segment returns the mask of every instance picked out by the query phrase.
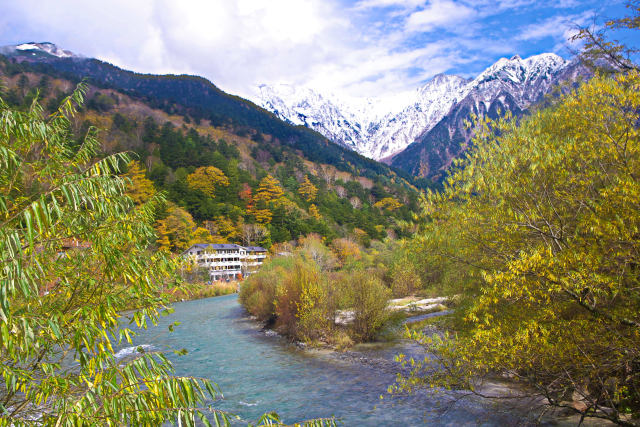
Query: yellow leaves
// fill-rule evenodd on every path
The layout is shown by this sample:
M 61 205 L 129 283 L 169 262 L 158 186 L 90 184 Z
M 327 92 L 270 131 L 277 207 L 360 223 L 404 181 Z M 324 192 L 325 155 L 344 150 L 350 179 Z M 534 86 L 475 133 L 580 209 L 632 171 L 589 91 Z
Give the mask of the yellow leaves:
M 322 217 L 316 205 L 315 204 L 311 204 L 309 207 L 309 215 L 315 219 L 319 221 Z
M 186 250 L 190 245 L 193 239 L 193 231 L 195 224 L 191 215 L 186 211 L 173 203 L 169 203 L 167 216 L 157 222 L 156 227 L 159 236 L 157 243 L 161 249 L 169 251 L 178 252 Z
M 304 200 L 308 202 L 315 200 L 318 190 L 311 182 L 306 174 L 304 179 L 299 188 L 298 191 L 301 196 L 303 196 Z
M 284 196 L 284 191 L 281 186 L 278 180 L 270 175 L 266 175 L 261 181 L 254 197 L 254 201 L 263 201 L 266 203 L 276 201 Z
M 272 212 L 268 209 L 255 209 L 253 213 L 254 217 L 255 217 L 256 221 L 262 224 L 267 224 L 271 222 L 273 216 Z
M 278 206 L 283 206 L 289 211 L 294 205 L 289 200 L 284 197 L 284 191 L 278 180 L 270 175 L 266 175 L 261 181 L 253 199 L 258 205 L 256 209 L 253 210 L 253 214 L 257 222 L 264 224 L 267 224 L 271 222 L 273 215 L 271 208 Z
M 211 197 L 214 198 L 216 190 L 221 187 L 227 186 L 229 185 L 229 181 L 225 174 L 218 168 L 214 166 L 198 167 L 193 173 L 187 176 L 188 187 L 194 190 L 199 190 Z
M 127 190 L 127 194 L 132 198 L 135 204 L 139 205 L 148 201 L 156 192 L 152 182 L 146 178 L 144 166 L 139 161 L 131 161 L 127 166 L 127 172 L 124 177 L 131 179 L 131 183 Z
M 385 197 L 379 201 L 374 204 L 374 208 L 375 207 L 379 209 L 389 211 L 393 211 L 401 207 L 402 205 L 398 200 L 392 197 Z
M 489 134 L 476 141 L 477 147 L 446 182 L 444 194 L 427 193 L 425 203 L 421 257 L 429 260 L 427 271 L 438 281 L 464 281 L 468 306 L 457 325 L 461 333 L 452 351 L 445 343 L 435 346 L 438 356 L 468 361 L 467 369 L 470 376 L 482 369 L 526 369 L 541 375 L 551 372 L 560 378 L 564 369 L 579 379 L 602 375 L 604 366 L 621 366 L 630 362 L 630 355 L 607 349 L 638 348 L 640 335 L 621 322 L 622 317 L 638 321 L 637 298 L 638 231 L 640 227 L 637 202 L 640 194 L 640 133 L 637 127 L 640 108 L 639 75 L 630 74 L 614 78 L 597 77 L 555 104 L 553 108 L 539 111 L 517 123 L 498 123 L 498 136 Z M 627 377 L 621 376 L 615 379 L 623 383 Z

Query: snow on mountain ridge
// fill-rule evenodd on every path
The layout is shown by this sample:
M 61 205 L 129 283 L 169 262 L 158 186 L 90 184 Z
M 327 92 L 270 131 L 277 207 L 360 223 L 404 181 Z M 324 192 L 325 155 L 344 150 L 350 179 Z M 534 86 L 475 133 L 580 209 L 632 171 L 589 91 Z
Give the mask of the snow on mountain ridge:
M 520 108 L 524 109 L 539 98 L 540 93 L 546 93 L 553 81 L 553 76 L 568 65 L 568 61 L 552 53 L 544 53 L 523 59 L 516 55 L 510 59 L 502 58 L 479 74 L 475 79 L 468 80 L 454 75 L 438 74 L 424 85 L 409 93 L 404 94 L 404 107 L 389 111 L 385 114 L 380 114 L 380 107 L 385 105 L 385 98 L 373 98 L 366 100 L 349 99 L 332 95 L 322 95 L 309 88 L 298 88 L 288 85 L 269 86 L 261 84 L 258 103 L 291 123 L 305 125 L 318 131 L 327 137 L 364 155 L 378 160 L 387 158 L 403 150 L 421 135 L 427 132 L 446 116 L 455 104 L 471 94 L 477 102 L 490 103 L 505 92 L 511 93 Z
M 76 55 L 69 51 L 60 48 L 54 44 L 49 42 L 40 42 L 42 43 L 29 42 L 14 46 L 16 50 L 25 51 L 39 51 L 47 53 L 50 55 L 55 56 L 62 58 L 74 57 Z
M 386 157 L 400 151 L 424 130 L 425 126 L 431 126 L 441 119 L 455 101 L 458 93 L 468 81 L 460 77 L 441 74 L 435 77 L 426 84 L 409 93 L 402 94 L 405 104 L 395 108 L 384 107 L 394 104 L 393 100 L 382 98 L 357 99 L 341 98 L 331 94 L 322 95 L 309 88 L 282 84 L 273 86 L 259 85 L 258 102 L 262 107 L 271 111 L 282 119 L 296 125 L 305 125 L 321 133 L 327 137 L 352 149 L 368 157 L 378 159 Z

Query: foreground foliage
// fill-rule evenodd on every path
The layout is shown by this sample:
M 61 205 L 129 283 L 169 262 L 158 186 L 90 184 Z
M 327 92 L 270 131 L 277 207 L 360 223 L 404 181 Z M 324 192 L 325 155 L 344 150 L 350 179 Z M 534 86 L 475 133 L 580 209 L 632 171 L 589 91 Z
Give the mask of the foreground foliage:
M 485 124 L 484 131 L 459 169 L 451 176 L 443 193 L 429 195 L 425 210 L 426 227 L 416 244 L 421 247 L 433 282 L 449 284 L 452 292 L 464 292 L 468 297 L 459 310 L 457 336 L 412 336 L 434 353 L 436 359 L 418 365 L 411 376 L 398 383 L 401 390 L 425 385 L 475 389 L 477 380 L 490 373 L 508 373 L 555 406 L 565 407 L 585 417 L 601 417 L 620 424 L 637 425 L 640 414 L 640 287 L 638 269 L 640 258 L 640 132 L 638 128 L 640 105 L 640 75 L 634 72 L 613 78 L 597 77 L 550 108 L 536 113 L 519 123 L 509 120 Z M 443 369 L 433 370 L 435 361 Z
M 27 112 L 14 111 L 0 100 L 0 311 L 0 425 L 161 425 L 167 422 L 194 425 L 197 418 L 209 426 L 208 416 L 227 426 L 230 416 L 205 405 L 222 396 L 209 380 L 174 377 L 170 361 L 161 353 L 144 353 L 125 359 L 118 359 L 114 347 L 131 344 L 132 329 L 123 320 L 142 328 L 163 314 L 164 303 L 160 291 L 174 275 L 174 265 L 162 252 L 152 253 L 147 249 L 155 239 L 153 224 L 157 198 L 140 197 L 138 206 L 125 193 L 128 181 L 118 175 L 130 160 L 125 154 L 118 154 L 97 159 L 99 144 L 90 128 L 78 145 L 69 131 L 70 122 L 83 98 L 85 87 L 81 86 L 53 115 L 45 119 L 40 106 L 35 100 Z M 267 413 L 257 424 L 280 425 L 278 417 Z M 131 305 L 140 308 L 123 318 L 119 313 Z M 311 425 L 333 424 L 333 420 L 316 420 Z

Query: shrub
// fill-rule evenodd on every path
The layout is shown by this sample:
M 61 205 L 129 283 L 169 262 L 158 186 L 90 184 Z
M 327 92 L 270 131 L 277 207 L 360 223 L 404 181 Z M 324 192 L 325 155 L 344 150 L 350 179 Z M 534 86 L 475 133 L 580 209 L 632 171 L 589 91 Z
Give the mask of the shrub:
M 387 303 L 390 296 L 390 291 L 376 275 L 367 270 L 357 270 L 352 273 L 348 279 L 347 284 L 349 295 L 350 304 L 355 313 L 355 317 L 352 327 L 353 336 L 360 341 L 367 341 L 373 339 L 384 323 L 388 316 Z

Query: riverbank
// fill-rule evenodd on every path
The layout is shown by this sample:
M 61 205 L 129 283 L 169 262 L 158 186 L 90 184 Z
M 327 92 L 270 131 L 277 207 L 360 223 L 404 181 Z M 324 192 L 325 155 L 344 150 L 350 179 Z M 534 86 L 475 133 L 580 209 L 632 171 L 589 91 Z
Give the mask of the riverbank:
M 426 391 L 413 396 L 380 399 L 395 378 L 393 356 L 400 351 L 411 351 L 412 344 L 405 341 L 375 345 L 357 345 L 352 349 L 353 357 L 365 357 L 373 362 L 369 364 L 349 360 L 349 354 L 317 350 L 304 350 L 293 344 L 285 337 L 266 334 L 238 303 L 236 295 L 232 295 L 174 304 L 174 313 L 158 320 L 158 326 L 142 331 L 134 337 L 134 346 L 151 345 L 155 350 L 184 348 L 189 353 L 181 356 L 168 351 L 167 355 L 174 364 L 177 374 L 209 378 L 221 388 L 226 399 L 214 402 L 215 409 L 226 410 L 242 418 L 242 425 L 252 422 L 264 412 L 276 411 L 287 425 L 313 418 L 338 417 L 344 426 L 370 427 L 384 425 L 420 426 L 425 425 L 514 425 L 522 418 L 520 414 L 496 408 L 489 402 L 473 398 L 465 400 L 447 412 L 441 411 L 449 401 L 443 394 Z M 171 333 L 168 327 L 176 321 L 181 323 Z M 388 363 L 389 369 L 383 367 Z
M 204 283 L 185 283 L 179 287 L 164 290 L 162 293 L 171 303 L 176 302 L 196 300 L 206 298 L 221 296 L 236 293 L 238 289 L 238 281 L 232 281 L 230 282 L 213 282 L 212 284 Z
M 550 406 L 545 398 L 530 390 L 525 389 L 523 385 L 505 376 L 494 374 L 478 382 L 473 392 L 469 390 L 451 390 L 437 389 L 443 400 L 449 400 L 444 406 L 452 410 L 458 405 L 463 408 L 466 401 L 483 401 L 502 411 L 507 411 L 513 414 L 519 414 L 518 425 L 534 425 L 564 427 L 580 425 L 591 427 L 615 425 L 609 421 L 600 419 L 582 419 L 570 408 L 555 408 Z M 380 341 L 356 344 L 350 348 L 342 351 L 337 351 L 328 347 L 321 348 L 311 347 L 297 342 L 296 346 L 309 355 L 335 361 L 343 365 L 366 368 L 386 376 L 408 376 L 415 367 L 411 364 L 402 364 L 395 358 L 399 353 L 404 354 L 406 360 L 412 358 L 418 362 L 426 356 L 424 349 L 413 341 L 404 339 L 400 333 L 395 341 Z M 428 336 L 442 333 L 446 329 L 450 329 L 450 318 L 446 316 L 452 313 L 451 309 L 407 317 L 402 324 L 412 331 L 419 331 Z M 397 394 L 392 393 L 380 395 L 381 399 L 393 402 L 407 397 L 406 393 Z M 425 389 L 415 389 L 414 395 L 424 395 Z

